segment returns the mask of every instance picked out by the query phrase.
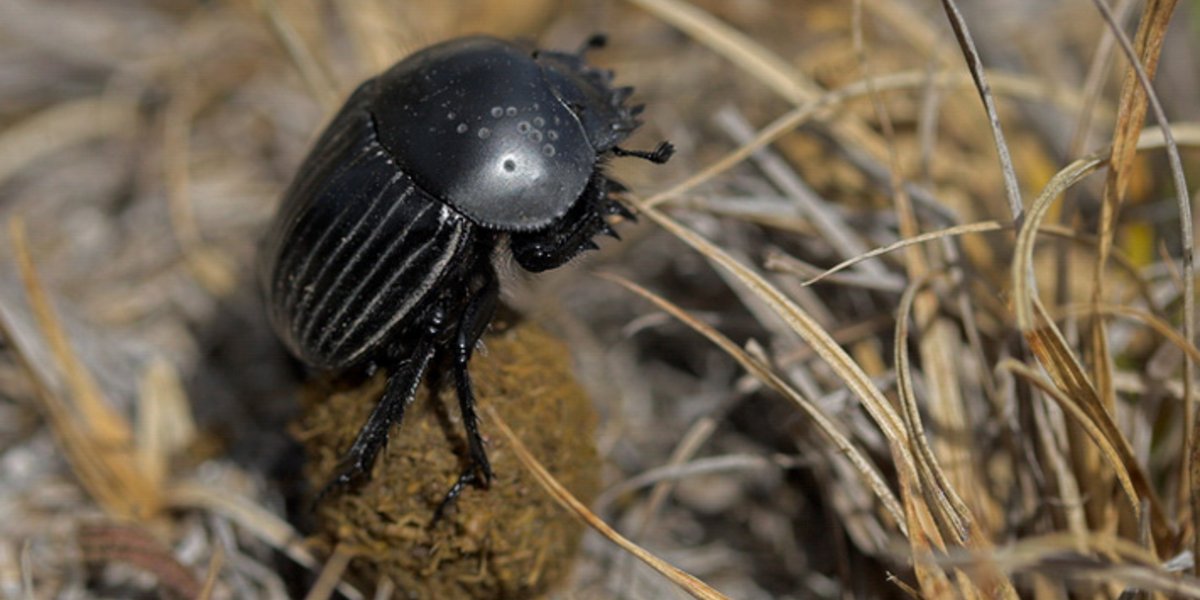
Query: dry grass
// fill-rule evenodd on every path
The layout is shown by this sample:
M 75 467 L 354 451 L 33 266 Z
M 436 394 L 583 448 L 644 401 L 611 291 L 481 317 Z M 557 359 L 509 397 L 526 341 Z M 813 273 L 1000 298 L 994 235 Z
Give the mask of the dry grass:
M 1200 598 L 1193 549 L 1200 547 L 1200 445 L 1194 408 L 1196 349 L 1192 211 L 1200 168 L 1200 4 L 1185 0 L 959 3 L 949 0 L 791 1 L 379 0 L 69 1 L 9 0 L 0 8 L 0 354 L 0 589 L 6 597 L 125 597 L 152 589 L 180 597 L 369 597 L 394 588 L 356 589 L 341 580 L 348 556 L 315 556 L 296 526 L 298 497 L 284 427 L 293 416 L 299 376 L 263 323 L 253 281 L 254 248 L 282 190 L 322 123 L 355 83 L 429 42 L 480 30 L 570 49 L 596 29 L 609 32 L 611 47 L 597 54 L 649 107 L 633 148 L 670 138 L 681 150 L 666 168 L 616 160 L 611 172 L 637 192 L 641 223 L 578 266 L 509 282 L 507 301 L 564 336 L 603 417 L 597 440 L 610 468 L 595 513 L 576 503 L 526 455 L 521 458 L 555 498 L 616 543 L 593 533 L 562 597 L 1032 597 L 1158 595 Z M 484 403 L 486 429 L 520 444 Z

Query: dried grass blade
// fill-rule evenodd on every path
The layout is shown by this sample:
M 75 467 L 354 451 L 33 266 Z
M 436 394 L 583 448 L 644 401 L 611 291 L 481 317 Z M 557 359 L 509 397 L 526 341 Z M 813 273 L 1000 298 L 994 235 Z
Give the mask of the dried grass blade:
M 327 111 L 331 111 L 337 107 L 338 91 L 327 69 L 319 63 L 316 57 L 283 13 L 275 0 L 256 0 L 256 5 L 272 31 L 295 65 L 313 96 Z
M 287 522 L 266 508 L 245 497 L 215 488 L 211 484 L 189 481 L 184 481 L 173 485 L 165 491 L 166 501 L 171 507 L 199 509 L 223 516 L 298 564 L 309 569 L 316 569 L 320 564 L 305 545 L 302 535 Z M 364 597 L 362 593 L 344 580 L 336 585 L 336 590 L 350 600 L 360 600 Z
M 697 7 L 681 0 L 629 0 L 633 4 L 693 37 L 729 60 L 752 76 L 761 81 L 779 95 L 792 102 L 799 102 L 811 99 L 819 93 L 820 88 L 814 83 L 803 78 L 783 59 L 749 37 Z
M 645 487 L 652 487 L 646 513 L 652 515 L 656 512 L 651 509 L 661 503 L 654 503 L 654 494 L 660 486 L 694 476 L 730 472 L 744 472 L 756 470 L 769 470 L 786 468 L 795 462 L 786 457 L 768 457 L 755 454 L 729 454 L 692 459 L 685 462 L 672 460 L 660 466 L 648 469 L 634 476 L 623 479 L 605 489 L 593 502 L 594 512 L 605 512 L 619 498 Z M 642 529 L 644 524 L 639 523 L 637 528 Z
M 910 464 L 897 464 L 897 474 L 904 505 L 907 528 L 910 532 L 909 543 L 912 553 L 913 568 L 919 585 L 924 597 L 933 598 L 955 598 L 959 596 L 943 569 L 936 563 L 935 556 L 945 551 L 945 544 L 938 530 L 938 526 L 924 501 L 917 475 Z
M 959 383 L 950 365 L 955 361 L 952 356 L 960 342 L 956 327 L 940 315 L 938 296 L 931 290 L 923 290 L 930 274 L 941 262 L 935 257 L 926 255 L 919 246 L 908 246 L 904 265 L 911 282 L 903 296 L 897 319 L 897 332 L 894 343 L 899 402 L 908 432 L 912 454 L 917 458 L 914 468 L 921 479 L 921 488 L 949 538 L 956 544 L 989 544 L 986 536 L 939 460 L 939 456 L 953 464 L 955 480 L 969 493 L 981 489 L 977 471 L 969 467 L 976 462 L 970 450 L 955 444 L 941 443 L 936 455 L 925 433 L 917 404 L 909 361 L 907 327 L 910 313 L 923 330 L 918 345 L 928 391 L 927 408 L 932 418 L 948 430 L 966 432 L 967 426 Z M 862 70 L 872 92 L 870 97 L 888 149 L 889 183 L 902 237 L 911 238 L 920 235 L 920 226 L 902 174 L 904 170 L 896 148 L 895 132 L 889 111 L 875 89 L 862 23 L 862 0 L 854 0 L 852 13 L 853 43 Z M 955 577 L 965 598 L 977 596 L 974 582 L 964 573 L 956 572 Z M 1009 595 L 1016 595 L 1008 581 L 999 582 L 992 579 L 986 587 L 994 590 L 997 583 L 1003 586 Z
M 1031 407 L 1030 415 L 1032 432 L 1030 436 L 1033 443 L 1040 444 L 1040 455 L 1035 457 L 1042 469 L 1048 473 L 1045 486 L 1046 493 L 1060 500 L 1052 510 L 1056 509 L 1066 530 L 1076 535 L 1083 536 L 1088 533 L 1087 515 L 1085 513 L 1085 500 L 1080 489 L 1080 483 L 1069 463 L 1064 446 L 1066 442 L 1065 415 L 1061 409 L 1052 411 L 1055 406 L 1049 403 L 1041 403 Z
M 1034 297 L 1034 307 L 1040 321 L 1047 325 L 1023 332 L 1035 355 L 1059 388 L 1076 397 L 1098 396 L 1082 365 L 1072 352 L 1064 337 L 1058 329 L 1052 326 L 1039 298 Z
M 1164 552 L 1168 551 L 1174 539 L 1174 533 L 1167 521 L 1161 503 L 1147 475 L 1141 467 L 1127 439 L 1114 422 L 1111 414 L 1102 404 L 1099 396 L 1088 380 L 1081 364 L 1075 359 L 1058 329 L 1046 325 L 1026 333 L 1026 340 L 1044 368 L 1055 382 L 1057 388 L 1081 409 L 1113 448 L 1122 468 L 1126 473 L 1134 493 L 1129 497 L 1134 515 L 1141 516 L 1141 501 L 1148 503 L 1151 530 L 1156 548 Z M 1049 316 L 1039 301 L 1035 300 L 1039 319 L 1049 324 Z M 1130 495 L 1130 489 L 1126 489 L 1126 494 Z
M 1118 248 L 1109 256 L 1134 284 L 1141 299 L 1148 307 L 1156 307 L 1160 302 L 1155 299 L 1146 276 L 1130 256 Z M 1038 233 L 1066 240 L 1078 245 L 1085 246 L 1090 250 L 1094 250 L 1096 242 L 1095 237 L 1082 233 L 1075 229 L 1057 224 L 1043 224 Z
M 167 501 L 172 507 L 202 509 L 222 516 L 239 525 L 258 538 L 302 566 L 314 569 L 318 563 L 302 543 L 302 536 L 286 522 L 267 509 L 242 496 L 222 491 L 204 483 L 183 481 L 167 489 Z
M 1009 572 L 1043 572 L 1058 578 L 1078 577 L 1100 582 L 1120 581 L 1146 592 L 1162 592 L 1171 597 L 1200 598 L 1200 580 L 1167 570 L 1158 562 L 1153 554 L 1127 540 L 1106 534 L 1088 533 L 1079 536 L 1068 533 L 1054 533 L 1020 540 L 986 555 L 979 553 L 972 553 L 948 557 L 947 564 L 970 565 L 984 559 Z
M 919 292 L 930 281 L 927 275 L 912 282 L 902 296 L 897 312 L 894 346 L 895 367 L 901 410 L 909 433 L 913 456 L 917 459 L 915 469 L 928 504 L 937 509 L 932 513 L 940 518 L 941 524 L 958 545 L 975 548 L 989 548 L 991 544 L 987 536 L 945 472 L 928 442 L 914 391 L 908 344 L 908 322 Z M 992 570 L 986 570 L 980 575 L 981 581 L 971 580 L 965 573 L 955 572 L 963 595 L 975 595 L 980 583 L 990 597 L 1016 598 L 1016 592 L 1010 581 Z
M 1195 340 L 1196 324 L 1193 218 L 1187 186 L 1179 151 L 1163 108 L 1151 83 L 1177 0 L 1149 0 L 1144 8 L 1142 22 L 1137 33 L 1136 51 L 1116 22 L 1106 3 L 1101 0 L 1094 2 L 1131 63 L 1123 88 L 1122 109 L 1126 98 L 1123 92 L 1132 88 L 1129 111 L 1131 115 L 1128 136 L 1133 137 L 1133 124 L 1140 125 L 1144 118 L 1147 104 L 1152 108 L 1164 137 L 1179 210 L 1184 284 L 1183 321 L 1184 336 L 1190 343 Z M 1197 443 L 1197 429 L 1200 425 L 1196 418 L 1191 392 L 1194 372 L 1191 358 L 1184 354 L 1183 375 L 1185 462 L 1182 475 L 1190 496 L 1193 554 L 1200 554 L 1200 540 L 1195 533 L 1200 530 L 1200 447 Z M 1104 193 L 1107 199 L 1110 187 L 1114 188 L 1113 207 L 1118 209 L 1123 196 L 1125 182 L 1117 177 L 1127 173 L 1133 154 L 1129 140 L 1124 140 L 1120 147 L 1115 140 L 1112 157 L 1113 167 Z M 1098 290 L 1092 299 L 1098 304 L 1102 297 Z M 1200 560 L 1193 567 L 1193 574 L 1200 573 Z M 1096 290 L 1102 289 L 1098 280 Z M 1106 242 L 1102 235 L 1101 244 Z
M 354 555 L 345 544 L 340 543 L 335 548 L 329 559 L 322 568 L 317 580 L 312 586 L 304 600 L 327 600 L 333 596 L 344 573 Z
M 1096 156 L 1080 158 L 1066 166 L 1054 175 L 1031 205 L 1025 219 L 1018 232 L 1014 250 L 1011 275 L 1014 311 L 1019 329 L 1025 333 L 1035 327 L 1033 312 L 1033 298 L 1036 293 L 1036 283 L 1032 269 L 1033 251 L 1037 233 L 1055 198 L 1099 167 L 1106 163 L 1106 159 Z
M 187 90 L 171 102 L 164 118 L 163 135 L 163 167 L 166 186 L 168 211 L 172 232 L 176 237 L 186 262 L 193 276 L 211 294 L 217 297 L 225 297 L 232 293 L 238 282 L 234 261 L 222 248 L 205 243 L 195 219 L 190 192 L 191 122 L 199 104 L 189 85 L 181 83 L 180 88 Z
M 971 511 L 958 494 L 941 468 L 928 442 L 914 391 L 908 345 L 908 323 L 918 291 L 925 285 L 929 277 L 923 277 L 912 282 L 902 295 L 897 312 L 894 346 L 895 366 L 897 378 L 897 390 L 900 400 L 901 412 L 908 430 L 913 454 L 917 459 L 917 473 L 923 483 L 922 489 L 935 495 L 929 499 L 938 510 L 933 514 L 942 516 L 944 525 L 952 534 L 957 543 L 965 543 L 977 529 Z
M 1066 393 L 1053 382 L 1044 379 L 1034 369 L 1011 358 L 1001 362 L 998 367 L 1009 371 L 1023 378 L 1053 399 L 1067 414 L 1071 415 L 1097 445 L 1114 471 L 1130 503 L 1135 506 L 1140 505 L 1137 492 L 1119 451 L 1089 415 L 1089 411 L 1082 407 L 1076 399 Z
M 683 195 L 743 161 L 760 148 L 766 146 L 814 117 L 824 109 L 836 107 L 849 100 L 874 92 L 906 90 L 932 85 L 948 89 L 971 85 L 973 80 L 968 74 L 948 73 L 936 73 L 931 81 L 928 72 L 913 70 L 881 75 L 871 80 L 861 80 L 829 92 L 802 104 L 771 122 L 749 143 L 743 145 L 679 183 L 644 200 L 644 204 L 652 207 Z M 1016 97 L 1057 103 L 1073 109 L 1083 105 L 1086 100 L 1075 95 L 1064 93 L 1061 86 L 1053 88 L 1035 80 L 1026 79 L 1015 75 L 991 72 L 995 91 L 1003 92 Z
M 128 445 L 132 440 L 132 433 L 128 421 L 107 403 L 99 386 L 74 352 L 29 254 L 23 222 L 18 218 L 9 220 L 9 229 L 16 258 L 34 316 L 62 369 L 74 401 L 74 408 L 79 412 L 83 424 L 99 443 L 116 445 Z
M 1139 134 L 1142 130 L 1148 108 L 1147 90 L 1139 83 L 1138 69 L 1131 63 L 1123 80 L 1111 150 L 1109 157 L 1111 166 L 1102 198 L 1098 268 L 1102 268 L 1104 259 L 1112 245 L 1112 236 L 1115 231 L 1117 213 L 1123 200 L 1131 171 Z M 1152 79 L 1156 71 L 1166 29 L 1177 0 L 1148 0 L 1144 7 L 1135 40 L 1136 52 L 1129 57 L 1132 62 L 1144 62 L 1144 72 L 1148 79 Z M 1111 18 L 1106 5 L 1097 2 L 1097 7 Z M 1112 22 L 1112 30 L 1121 38 L 1120 27 Z
M 197 600 L 209 600 L 213 597 L 220 575 L 224 560 L 224 546 L 216 545 L 212 551 L 203 586 L 197 596 Z
M 521 462 L 553 498 L 564 508 L 601 534 L 673 582 L 695 598 L 706 600 L 728 599 L 727 597 L 692 575 L 670 564 L 624 537 L 591 511 L 550 474 L 530 452 L 502 418 L 491 406 L 486 405 L 482 408 L 495 426 L 506 439 Z
M 693 5 L 681 0 L 628 0 L 636 5 L 705 44 L 762 82 L 786 100 L 797 105 L 819 98 L 825 91 L 819 85 L 798 72 L 786 61 L 749 37 Z M 886 157 L 886 149 L 881 139 L 868 127 L 860 121 L 843 116 L 830 123 L 831 131 L 849 147 L 858 148 L 876 160 Z
M 0 332 L 18 348 L 17 355 L 34 383 L 52 428 L 77 477 L 93 498 L 111 514 L 124 518 L 146 517 L 158 511 L 162 493 L 140 472 L 133 449 L 130 424 L 104 401 L 98 385 L 75 354 L 41 282 L 29 253 L 21 219 L 13 217 L 9 223 L 13 247 L 34 319 L 50 347 L 59 367 L 66 375 L 68 391 L 74 401 L 69 404 L 61 398 L 50 383 L 44 380 L 22 351 L 19 341 L 13 335 L 13 326 L 0 320 Z
M 26 167 L 71 146 L 93 139 L 116 135 L 131 136 L 137 132 L 138 114 L 138 105 L 136 101 L 104 96 L 103 97 L 66 101 L 41 111 L 5 129 L 0 136 L 0 183 Z
M 1193 361 L 1200 362 L 1200 348 L 1180 334 L 1173 325 L 1150 312 L 1128 306 L 1104 304 L 1099 305 L 1085 304 L 1075 304 L 1063 306 L 1063 311 L 1071 315 L 1095 314 L 1126 317 L 1140 322 L 1150 327 L 1188 355 Z
M 898 461 L 912 462 L 907 450 L 907 433 L 896 411 L 859 365 L 836 343 L 834 339 L 800 308 L 769 282 L 731 257 L 723 250 L 660 211 L 642 205 L 641 212 L 706 257 L 720 265 L 757 294 L 803 339 L 828 363 L 862 402 L 865 408 L 900 454 L 894 458 Z
M 160 487 L 167 481 L 168 467 L 173 456 L 190 444 L 196 432 L 187 397 L 175 368 L 163 358 L 156 358 L 150 362 L 140 380 L 137 406 L 135 446 L 140 466 L 140 470 L 155 487 Z
M 758 168 L 790 201 L 790 205 L 796 208 L 801 216 L 810 223 L 817 235 L 826 241 L 839 257 L 852 257 L 867 251 L 867 247 L 856 229 L 848 224 L 843 215 L 834 209 L 833 204 L 808 187 L 795 172 L 790 164 L 768 148 L 762 148 L 753 156 Z M 746 145 L 754 140 L 756 133 L 744 115 L 734 107 L 728 105 L 718 109 L 712 120 L 740 145 Z M 896 277 L 874 262 L 862 265 L 864 273 L 878 279 L 899 281 Z M 893 189 L 902 190 L 901 182 L 893 181 Z
M 1055 174 L 1031 204 L 1025 220 L 1018 231 L 1011 271 L 1013 304 L 1018 326 L 1023 332 L 1035 327 L 1032 299 L 1036 292 L 1036 283 L 1033 277 L 1033 253 L 1037 232 L 1044 227 L 1042 223 L 1054 200 L 1066 190 L 1103 165 L 1107 164 L 1107 151 L 1075 160 Z M 1200 124 L 1188 123 L 1172 125 L 1169 133 L 1161 127 L 1146 128 L 1141 134 L 1137 148 L 1143 150 L 1169 146 L 1168 137 L 1174 139 L 1176 145 L 1200 146 Z
M 899 502 L 877 469 L 824 412 L 769 368 L 718 331 L 692 316 L 671 302 L 635 283 L 617 275 L 604 273 L 599 276 L 618 284 L 649 301 L 690 327 L 727 353 L 746 370 L 766 385 L 794 403 L 806 414 L 829 439 L 842 455 L 846 457 L 861 475 L 865 483 L 873 490 L 877 497 L 899 526 L 904 527 L 905 520 Z
M 885 246 L 878 247 L 867 252 L 844 261 L 803 282 L 802 286 L 810 286 L 828 277 L 846 269 L 860 262 L 915 245 L 961 235 L 1009 229 L 1013 226 L 995 221 L 984 221 L 950 227 L 906 238 Z
M 1014 222 L 1020 223 L 1023 215 L 1023 205 L 1019 185 L 1008 147 L 1004 137 L 994 99 L 983 68 L 982 62 L 962 15 L 953 0 L 942 0 L 943 6 L 967 63 L 986 111 L 1001 165 L 1009 207 Z
M 1093 276 L 1092 303 L 1100 304 L 1105 296 L 1105 279 L 1102 275 L 1106 267 L 1136 150 L 1135 145 L 1146 116 L 1148 93 L 1153 93 L 1149 81 L 1156 69 L 1161 45 L 1161 37 L 1175 4 L 1175 0 L 1151 0 L 1145 4 L 1137 35 L 1138 53 L 1133 50 L 1104 1 L 1094 2 L 1125 51 L 1130 64 L 1123 83 L 1108 172 L 1102 197 L 1097 250 Z M 1116 401 L 1112 382 L 1114 367 L 1104 320 L 1093 320 L 1089 332 L 1091 365 L 1101 401 L 1111 410 Z M 1184 435 L 1185 447 L 1193 448 L 1191 425 L 1193 418 L 1191 403 L 1185 403 Z M 1185 358 L 1185 389 L 1191 385 L 1191 362 Z M 1190 216 L 1183 226 L 1187 243 L 1185 250 L 1190 247 Z M 1185 304 L 1190 312 L 1191 285 L 1186 285 Z M 1183 476 L 1186 482 L 1191 480 L 1185 465 Z M 1194 331 L 1190 323 L 1185 323 L 1186 331 Z M 1143 78 L 1144 87 L 1139 84 L 1139 77 Z M 1143 71 L 1142 60 L 1146 63 Z
M 1037 296 L 1032 267 L 1033 247 L 1037 232 L 1053 200 L 1069 187 L 1106 162 L 1101 156 L 1092 156 L 1075 161 L 1055 175 L 1032 205 L 1018 234 L 1012 271 L 1013 299 L 1018 325 L 1043 366 L 1061 389 L 1088 408 L 1090 417 L 1099 424 L 1114 446 L 1121 451 L 1122 465 L 1131 473 L 1133 484 L 1140 496 L 1150 501 L 1151 525 L 1156 547 L 1166 550 L 1171 533 L 1160 505 L 1126 441 L 1111 420 L 1111 415 L 1100 405 L 1100 397 L 1070 350 L 1057 327 L 1046 317 Z M 1140 511 L 1140 504 L 1135 500 L 1134 513 Z M 1154 142 L 1142 142 L 1143 148 Z
M 712 164 L 698 171 L 681 182 L 644 200 L 643 205 L 652 207 L 673 198 L 678 197 L 712 179 L 750 157 L 753 153 L 785 135 L 815 115 L 824 105 L 839 102 L 833 98 L 838 92 L 833 92 L 820 99 L 807 103 L 788 112 L 773 121 L 765 127 L 750 141 L 740 146 Z M 865 87 L 859 93 L 865 92 Z
M 680 440 L 662 468 L 673 469 L 678 469 L 694 457 L 717 429 L 717 420 L 710 416 L 706 416 L 696 421 Z M 674 480 L 665 478 L 655 483 L 650 493 L 636 527 L 634 531 L 634 539 L 641 539 L 664 503 L 669 497 L 674 487 Z
M 885 27 L 909 43 L 917 52 L 917 56 L 929 56 L 936 59 L 939 64 L 948 65 L 957 58 L 953 51 L 943 43 L 943 35 L 933 20 L 929 18 L 915 6 L 902 0 L 881 0 L 864 3 L 864 8 L 873 13 Z
M 118 476 L 112 472 L 95 442 L 77 421 L 77 417 L 38 374 L 19 349 L 19 358 L 33 382 L 47 419 L 58 443 L 82 486 L 94 500 L 110 514 L 128 518 L 140 512 L 131 500 L 125 495 L 116 483 Z M 12 329 L 4 320 L 0 318 L 0 335 L 9 340 L 13 340 Z
M 1018 234 L 1012 267 L 1013 301 L 1018 325 L 1028 340 L 1037 335 L 1040 339 L 1056 342 L 1043 349 L 1053 351 L 1064 357 L 1072 356 L 1056 326 L 1047 319 L 1039 321 L 1034 311 L 1037 300 L 1036 284 L 1032 271 L 1033 250 L 1036 234 L 1053 200 L 1092 171 L 1107 163 L 1108 152 L 1079 159 L 1066 166 L 1055 175 L 1032 204 Z M 1179 140 L 1193 145 L 1199 141 L 1194 126 L 1148 128 L 1140 133 L 1137 149 L 1168 147 L 1174 173 Z M 1164 550 L 1171 534 L 1156 497 L 1151 503 L 1151 524 L 1157 548 Z M 1057 367 L 1080 364 L 1073 358 L 1053 364 L 1042 363 L 1056 377 L 1068 376 L 1075 381 L 1088 381 L 1081 368 L 1064 371 Z M 1153 498 L 1153 490 L 1146 482 L 1140 468 L 1131 469 L 1135 484 L 1145 484 L 1143 497 Z M 1185 248 L 1185 263 L 1190 261 L 1191 249 Z M 1089 385 L 1075 389 L 1090 389 L 1092 394 L 1098 393 Z M 1126 467 L 1136 466 L 1136 461 L 1126 462 Z M 1105 412 L 1105 421 L 1111 423 L 1111 417 Z M 1156 98 L 1151 96 L 1153 102 L 1157 108 Z M 1193 500 L 1200 497 L 1194 493 Z

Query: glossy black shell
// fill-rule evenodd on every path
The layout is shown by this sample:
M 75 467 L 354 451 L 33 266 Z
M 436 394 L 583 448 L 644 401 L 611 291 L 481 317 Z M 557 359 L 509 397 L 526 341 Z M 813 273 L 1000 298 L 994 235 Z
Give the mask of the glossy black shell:
M 512 230 L 538 229 L 563 215 L 583 190 L 595 167 L 596 155 L 582 123 L 560 98 L 530 53 L 510 44 L 484 38 L 470 38 L 428 48 L 395 66 L 380 77 L 380 96 L 389 100 L 373 111 L 381 142 L 395 156 L 400 158 L 407 173 L 424 189 L 481 225 Z
M 359 87 L 319 138 L 288 190 L 262 250 L 259 269 L 273 327 L 292 352 L 311 366 L 337 370 L 366 360 L 403 337 L 405 330 L 447 285 L 460 285 L 493 249 L 502 234 L 532 235 L 559 225 L 581 196 L 599 186 L 598 160 L 637 127 L 636 110 L 623 107 L 629 88 L 610 89 L 611 74 L 588 67 L 579 54 L 533 51 L 495 38 L 471 37 L 446 42 L 418 52 Z

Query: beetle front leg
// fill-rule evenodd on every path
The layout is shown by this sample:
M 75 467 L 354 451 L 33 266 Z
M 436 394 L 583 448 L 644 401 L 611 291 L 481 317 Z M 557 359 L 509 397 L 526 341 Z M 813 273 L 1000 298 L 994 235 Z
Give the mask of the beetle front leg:
M 521 267 L 532 272 L 540 272 L 559 267 L 584 251 L 598 248 L 592 238 L 597 235 L 604 234 L 617 237 L 616 233 L 604 218 L 604 214 L 615 214 L 619 203 L 608 197 L 609 181 L 600 175 L 595 175 L 569 213 L 549 227 L 538 231 L 513 233 L 510 239 L 510 245 L 514 258 Z
M 486 271 L 484 284 L 469 302 L 458 325 L 453 350 L 454 374 L 461 415 L 467 435 L 468 455 L 469 463 L 436 510 L 434 517 L 435 523 L 454 502 L 468 484 L 487 489 L 494 477 L 478 427 L 478 418 L 475 408 L 475 398 L 468 368 L 469 363 L 475 347 L 494 314 L 499 296 L 499 287 L 495 272 L 489 264 Z

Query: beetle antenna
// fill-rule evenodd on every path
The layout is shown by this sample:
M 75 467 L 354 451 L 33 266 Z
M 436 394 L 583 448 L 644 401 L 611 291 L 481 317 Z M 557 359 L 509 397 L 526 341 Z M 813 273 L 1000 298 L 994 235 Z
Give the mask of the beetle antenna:
M 615 145 L 612 149 L 613 154 L 619 157 L 634 157 L 649 161 L 656 164 L 662 164 L 667 162 L 675 152 L 675 148 L 670 142 L 664 141 L 659 144 L 653 151 L 633 150 L 628 150 Z

